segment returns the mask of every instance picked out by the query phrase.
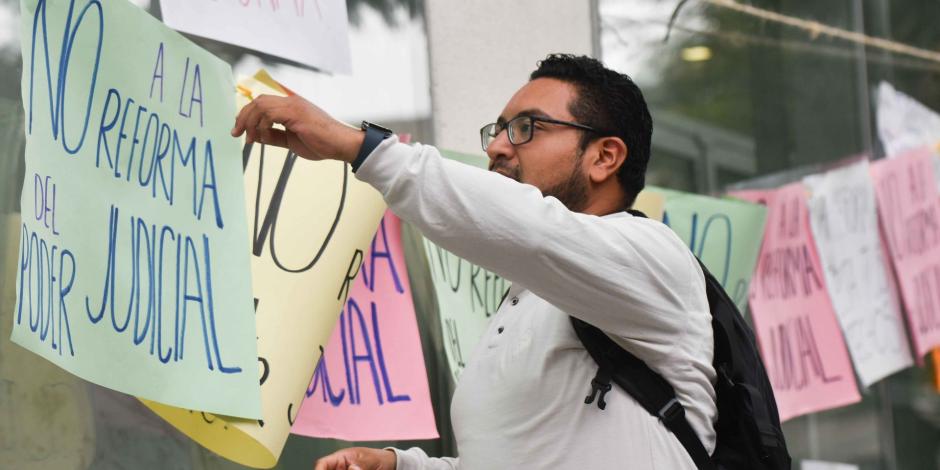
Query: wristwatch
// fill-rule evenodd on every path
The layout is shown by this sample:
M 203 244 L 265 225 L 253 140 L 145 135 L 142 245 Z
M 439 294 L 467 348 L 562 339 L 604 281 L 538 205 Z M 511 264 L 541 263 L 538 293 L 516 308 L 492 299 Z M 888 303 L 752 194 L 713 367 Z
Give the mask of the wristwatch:
M 366 121 L 362 121 L 361 130 L 365 131 L 365 136 L 357 155 L 351 165 L 353 172 L 357 171 L 359 167 L 372 152 L 382 141 L 391 136 L 394 133 L 389 129 Z

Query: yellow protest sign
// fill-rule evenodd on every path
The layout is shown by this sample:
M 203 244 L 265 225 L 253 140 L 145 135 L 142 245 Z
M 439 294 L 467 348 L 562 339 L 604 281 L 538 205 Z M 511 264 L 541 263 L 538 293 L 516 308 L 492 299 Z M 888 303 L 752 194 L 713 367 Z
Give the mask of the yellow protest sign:
M 649 218 L 660 221 L 662 221 L 665 210 L 665 197 L 660 193 L 654 190 L 646 189 L 639 193 L 634 203 L 633 208 L 642 212 Z
M 263 418 L 256 421 L 214 415 L 143 401 L 152 410 L 203 446 L 233 461 L 256 468 L 269 468 L 275 465 L 298 412 L 321 352 L 317 346 L 327 342 L 385 208 L 381 195 L 370 186 L 355 179 L 348 165 L 336 161 L 310 162 L 282 149 L 256 144 L 244 148 L 245 187 L 252 244 L 252 273 L 255 302 Z M 261 94 L 287 94 L 263 72 L 241 82 L 238 87 L 240 107 Z

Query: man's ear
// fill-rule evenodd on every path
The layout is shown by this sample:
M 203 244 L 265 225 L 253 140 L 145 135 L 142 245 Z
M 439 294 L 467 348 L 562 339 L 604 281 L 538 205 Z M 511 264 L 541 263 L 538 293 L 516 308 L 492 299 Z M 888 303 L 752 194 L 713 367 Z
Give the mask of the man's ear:
M 588 169 L 588 173 L 592 183 L 599 184 L 616 175 L 628 156 L 628 149 L 623 140 L 618 137 L 604 137 L 592 143 L 594 158 L 593 158 Z

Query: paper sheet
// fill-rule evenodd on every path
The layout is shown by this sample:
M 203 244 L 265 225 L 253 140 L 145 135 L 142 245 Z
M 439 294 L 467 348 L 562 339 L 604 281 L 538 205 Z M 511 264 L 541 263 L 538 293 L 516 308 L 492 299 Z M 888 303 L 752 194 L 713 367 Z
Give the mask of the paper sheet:
M 370 186 L 355 179 L 348 165 L 335 161 L 311 162 L 289 154 L 286 150 L 254 144 L 243 153 L 246 168 L 244 178 L 249 217 L 252 221 L 252 267 L 258 336 L 257 379 L 261 382 L 262 415 L 260 420 L 239 420 L 145 402 L 155 412 L 205 447 L 233 461 L 256 468 L 270 468 L 276 464 L 298 412 L 320 354 L 319 345 L 326 344 L 385 209 L 381 195 Z M 266 85 L 265 73 L 240 82 L 240 89 L 253 96 L 264 94 L 284 94 L 284 90 Z M 241 92 L 240 105 L 247 104 L 248 98 Z
M 895 89 L 890 83 L 881 81 L 877 89 L 877 105 L 876 123 L 879 137 L 886 154 L 890 158 L 901 156 L 906 152 L 918 149 L 925 146 L 940 150 L 940 114 L 920 103 L 911 97 Z
M 243 177 L 238 159 L 240 143 L 229 135 L 235 108 L 231 67 L 126 1 L 26 1 L 21 2 L 23 67 L 22 89 L 27 133 L 25 182 L 21 202 L 23 215 L 13 341 L 83 378 L 115 390 L 178 406 L 251 418 L 261 417 L 261 403 L 256 371 L 257 365 Z
M 662 194 L 665 200 L 664 223 L 672 228 L 722 285 L 742 313 L 746 311 L 748 287 L 757 261 L 766 218 L 766 209 L 762 206 L 727 198 L 723 199 L 650 187 L 647 191 L 654 191 Z
M 933 179 L 932 158 L 929 148 L 910 152 L 896 158 L 881 160 L 871 165 L 871 172 L 876 193 L 880 222 L 885 235 L 885 240 L 898 281 L 908 321 L 909 331 L 914 348 L 915 358 L 920 359 L 932 348 L 940 345 L 940 238 L 940 193 Z
M 775 396 L 781 421 L 805 414 L 854 403 L 860 400 L 852 365 L 827 292 L 824 278 L 809 226 L 804 187 L 798 182 L 775 190 L 735 192 L 733 196 L 754 202 L 765 203 L 768 207 L 766 229 L 757 268 L 749 289 L 750 305 L 754 328 Z
M 160 0 L 162 14 L 165 23 L 174 29 L 247 48 L 283 58 L 326 71 L 347 74 L 351 72 L 351 64 L 346 3 L 341 0 L 252 1 L 248 0 Z
M 353 441 L 432 439 L 438 437 L 407 270 L 401 239 L 401 221 L 390 211 L 386 211 L 344 309 L 319 361 L 298 417 L 292 428 L 292 433 L 316 437 L 327 437 Z
M 827 287 L 857 372 L 864 388 L 888 375 L 913 364 L 898 300 L 894 278 L 886 263 L 889 262 L 880 240 L 874 189 L 871 183 L 867 159 L 842 168 L 805 178 L 804 183 L 810 193 L 808 202 L 811 227 L 822 265 Z

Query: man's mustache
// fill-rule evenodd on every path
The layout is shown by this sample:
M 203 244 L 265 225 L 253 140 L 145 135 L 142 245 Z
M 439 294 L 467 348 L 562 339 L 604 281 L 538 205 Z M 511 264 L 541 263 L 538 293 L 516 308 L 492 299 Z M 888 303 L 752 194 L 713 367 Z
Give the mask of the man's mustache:
M 513 167 L 509 165 L 504 162 L 497 161 L 490 164 L 489 169 L 490 171 L 495 172 L 514 180 L 519 182 L 519 173 L 517 167 Z

